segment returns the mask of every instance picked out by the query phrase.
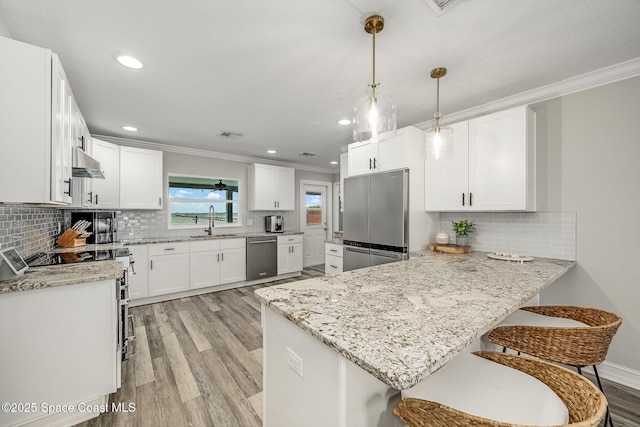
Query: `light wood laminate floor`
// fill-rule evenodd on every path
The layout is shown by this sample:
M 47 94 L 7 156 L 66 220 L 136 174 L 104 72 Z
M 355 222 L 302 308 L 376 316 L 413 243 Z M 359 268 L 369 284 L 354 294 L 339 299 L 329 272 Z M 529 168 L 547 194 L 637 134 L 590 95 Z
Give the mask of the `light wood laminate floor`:
M 136 408 L 135 412 L 108 412 L 78 426 L 127 426 L 174 427 L 187 426 L 198 427 L 221 426 L 257 427 L 262 425 L 262 336 L 260 322 L 260 305 L 252 292 L 266 285 L 256 285 L 132 308 L 129 313 L 134 316 L 137 339 L 132 345 L 129 359 L 122 364 L 122 387 L 108 400 L 126 406 L 133 402 Z M 605 380 L 604 385 L 614 416 L 615 425 L 619 427 L 640 427 L 640 392 Z M 301 277 L 266 284 L 271 285 L 324 275 L 323 266 L 305 268 Z

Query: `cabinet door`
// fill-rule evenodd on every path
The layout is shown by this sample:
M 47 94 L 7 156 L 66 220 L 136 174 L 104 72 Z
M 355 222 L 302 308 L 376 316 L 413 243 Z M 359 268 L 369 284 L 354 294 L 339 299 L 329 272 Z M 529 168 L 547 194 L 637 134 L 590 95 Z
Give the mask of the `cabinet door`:
M 375 171 L 387 171 L 405 168 L 409 167 L 409 129 L 405 127 L 406 131 L 399 130 L 397 135 L 393 138 L 382 141 L 378 143 L 378 152 L 375 158 Z
M 225 249 L 221 251 L 221 258 L 220 283 L 232 283 L 246 280 L 246 248 L 234 248 L 232 249 Z
M 94 179 L 92 183 L 93 189 L 93 207 L 98 208 L 119 208 L 119 164 L 120 160 L 119 151 L 119 146 L 93 138 L 92 141 L 92 157 L 99 161 L 104 175 L 106 179 Z
M 348 153 L 342 153 L 340 156 L 340 193 L 339 208 L 340 212 L 343 212 L 344 192 L 344 179 L 349 176 L 348 171 Z
M 289 272 L 289 257 L 291 249 L 291 245 L 287 244 L 281 244 L 277 246 L 277 274 L 279 275 L 284 274 Z
M 120 208 L 125 209 L 162 209 L 163 181 L 163 151 L 135 148 L 122 146 L 120 150 Z
M 288 268 L 289 272 L 295 272 L 303 270 L 303 243 L 296 243 L 291 245 L 291 252 L 289 255 Z
M 502 210 L 527 210 L 527 106 L 510 109 L 469 120 L 469 187 L 470 209 L 487 211 Z
M 71 171 L 71 137 L 70 118 L 71 112 L 70 103 L 71 99 L 69 86 L 63 69 L 56 55 L 52 55 L 52 82 L 51 115 L 52 119 L 51 126 L 51 201 L 61 203 L 71 203 L 72 186 Z
M 338 256 L 330 255 L 325 255 L 325 275 L 331 275 L 338 274 L 343 272 L 343 258 Z
M 377 143 L 372 143 L 368 141 L 358 142 L 348 145 L 348 176 L 352 176 L 373 173 L 373 158 L 376 156 L 371 153 L 377 153 Z
M 456 211 L 467 210 L 469 205 L 468 196 L 469 165 L 468 140 L 468 121 L 450 125 L 454 133 L 454 156 L 449 158 L 441 158 L 437 160 L 428 158 L 425 162 L 425 210 L 430 211 Z
M 207 251 L 203 252 L 192 252 L 190 256 L 190 288 L 195 289 L 204 287 L 213 286 L 220 284 L 221 256 L 220 251 Z
M 295 210 L 295 169 L 283 167 L 275 167 L 275 181 L 274 186 L 275 192 L 276 210 Z
M 129 247 L 129 249 L 134 261 L 133 266 L 130 266 L 128 274 L 129 293 L 131 300 L 148 297 L 149 295 L 149 262 L 148 245 L 135 245 Z
M 269 165 L 255 164 L 251 164 L 249 167 L 249 184 L 252 188 L 250 190 L 250 210 L 273 210 L 276 208 L 275 193 L 275 168 Z
M 79 109 L 75 100 L 71 97 L 71 112 L 70 116 L 71 128 L 71 135 L 72 149 L 79 148 L 89 155 L 91 154 L 89 140 L 90 136 L 83 117 Z M 73 184 L 72 206 L 82 208 L 89 208 L 92 204 L 92 198 L 91 194 L 92 188 L 92 179 L 77 177 L 73 177 Z
M 154 296 L 187 290 L 189 286 L 189 253 L 179 253 L 170 255 L 154 256 L 150 257 L 149 280 L 149 295 Z

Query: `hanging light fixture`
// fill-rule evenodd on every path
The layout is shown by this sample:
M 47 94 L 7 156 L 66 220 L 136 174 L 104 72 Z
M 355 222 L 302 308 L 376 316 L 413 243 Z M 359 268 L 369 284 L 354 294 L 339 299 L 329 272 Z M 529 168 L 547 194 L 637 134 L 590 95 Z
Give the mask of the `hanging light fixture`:
M 366 19 L 364 26 L 365 31 L 373 36 L 373 44 L 372 79 L 369 93 L 363 98 L 358 101 L 354 110 L 353 127 L 353 137 L 354 141 L 363 141 L 371 139 L 383 140 L 396 135 L 396 107 L 391 98 L 380 93 L 378 89 L 380 83 L 376 82 L 375 69 L 375 40 L 376 34 L 381 32 L 384 27 L 384 20 L 382 16 L 374 15 Z
M 228 186 L 220 179 L 219 178 L 219 182 L 213 185 L 213 190 L 211 191 L 220 191 L 227 190 L 228 188 Z
M 430 157 L 437 160 L 443 158 L 453 156 L 454 152 L 453 137 L 453 129 L 446 126 L 441 126 L 441 122 L 442 116 L 440 112 L 439 89 L 439 79 L 445 76 L 447 71 L 446 68 L 440 67 L 432 70 L 430 76 L 437 80 L 436 112 L 434 115 L 435 123 L 433 128 L 426 135 L 426 141 L 427 151 Z

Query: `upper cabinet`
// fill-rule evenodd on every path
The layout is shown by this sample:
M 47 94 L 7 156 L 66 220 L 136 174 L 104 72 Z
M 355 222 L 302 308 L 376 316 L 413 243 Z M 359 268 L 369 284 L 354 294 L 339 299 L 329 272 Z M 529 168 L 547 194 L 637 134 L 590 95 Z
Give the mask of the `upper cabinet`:
M 410 167 L 410 158 L 409 154 L 412 148 L 412 144 L 416 144 L 420 145 L 422 141 L 422 131 L 414 127 L 409 126 L 398 130 L 395 137 L 378 142 L 366 141 L 353 143 L 348 145 L 348 176 L 352 176 L 394 170 L 401 169 Z
M 535 114 L 525 105 L 450 125 L 454 130 L 454 157 L 436 160 L 426 159 L 425 190 L 425 206 L 428 211 L 531 211 L 536 210 L 535 129 Z
M 71 172 L 71 162 L 72 158 L 69 121 L 70 109 L 70 88 L 63 69 L 56 55 L 48 50 L 6 38 L 0 36 L 0 49 L 3 65 L 0 69 L 0 138 L 2 142 L 2 155 L 0 161 L 0 202 L 69 204 L 71 200 L 72 187 Z
M 115 144 L 93 138 L 91 139 L 91 153 L 93 158 L 99 162 L 105 179 L 94 179 L 91 184 L 92 186 L 91 197 L 92 203 L 91 207 L 101 209 L 116 209 L 120 207 L 120 147 Z
M 120 209 L 162 209 L 163 195 L 163 155 L 162 151 L 152 150 L 121 146 L 120 151 Z
M 295 210 L 295 169 L 291 168 L 260 164 L 250 164 L 248 170 L 249 210 Z

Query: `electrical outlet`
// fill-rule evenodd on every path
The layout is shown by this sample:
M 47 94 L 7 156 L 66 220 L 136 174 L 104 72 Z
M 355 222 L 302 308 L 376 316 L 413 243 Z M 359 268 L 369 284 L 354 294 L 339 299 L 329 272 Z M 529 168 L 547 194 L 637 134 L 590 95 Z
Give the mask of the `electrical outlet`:
M 302 379 L 303 375 L 303 359 L 294 352 L 291 348 L 287 347 L 287 363 Z

